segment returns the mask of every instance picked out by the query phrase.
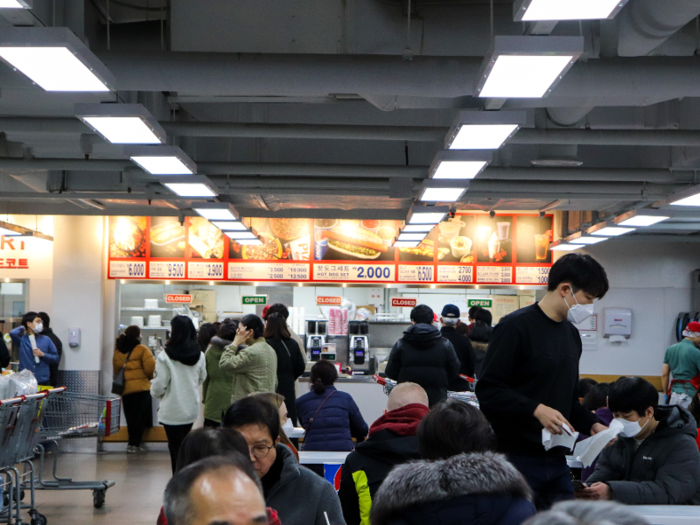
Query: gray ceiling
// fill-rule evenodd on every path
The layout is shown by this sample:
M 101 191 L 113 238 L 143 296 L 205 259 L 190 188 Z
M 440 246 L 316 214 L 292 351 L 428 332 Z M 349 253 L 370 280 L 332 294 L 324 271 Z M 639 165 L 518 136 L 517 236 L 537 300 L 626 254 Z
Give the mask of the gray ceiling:
M 118 92 L 104 95 L 46 93 L 7 66 L 0 64 L 0 153 L 0 213 L 101 214 L 188 214 L 189 203 L 173 196 L 127 160 L 120 147 L 105 143 L 74 117 L 75 102 L 142 102 L 164 125 L 170 143 L 181 146 L 220 188 L 221 200 L 232 202 L 243 214 L 287 217 L 364 216 L 403 219 L 459 110 L 484 110 L 485 101 L 471 96 L 481 62 L 491 42 L 490 2 L 475 0 L 414 0 L 411 6 L 410 36 L 407 42 L 407 1 L 395 0 L 110 0 L 35 0 L 32 12 L 0 9 L 0 25 L 66 26 L 85 41 L 116 77 Z M 494 162 L 471 185 L 458 208 L 475 210 L 589 210 L 594 222 L 615 213 L 653 204 L 700 181 L 695 171 L 700 165 L 700 69 L 698 21 L 700 0 L 630 0 L 614 20 L 533 25 L 513 22 L 512 1 L 495 0 L 493 26 L 495 35 L 549 34 L 585 36 L 585 53 L 547 98 L 489 102 L 489 107 L 525 108 L 528 122 L 506 147 L 494 153 Z M 700 232 L 700 214 L 691 213 L 658 226 L 654 234 L 692 236 Z M 583 165 L 569 168 L 534 167 L 532 161 L 556 158 L 576 159 Z M 412 60 L 403 59 L 408 46 Z

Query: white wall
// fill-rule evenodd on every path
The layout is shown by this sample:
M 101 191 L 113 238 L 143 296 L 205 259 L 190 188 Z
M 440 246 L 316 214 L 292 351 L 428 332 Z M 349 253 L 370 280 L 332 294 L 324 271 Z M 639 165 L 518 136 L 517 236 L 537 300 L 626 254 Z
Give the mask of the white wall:
M 101 370 L 103 344 L 107 344 L 103 332 L 105 325 L 114 325 L 114 319 L 105 319 L 104 315 L 106 271 L 104 244 L 104 218 L 89 216 L 56 216 L 54 224 L 53 306 L 51 310 L 52 324 L 57 335 L 64 343 L 64 354 L 62 368 L 68 370 Z M 68 332 L 71 327 L 81 328 L 82 336 L 81 345 L 75 348 L 68 347 Z
M 679 312 L 690 310 L 690 272 L 700 267 L 700 243 L 639 243 L 610 241 L 589 247 L 587 251 L 605 267 L 611 288 L 603 300 L 595 302 L 595 311 L 598 315 L 597 351 L 584 352 L 581 361 L 581 373 L 609 375 L 660 375 L 664 353 L 667 347 L 676 342 L 673 332 L 673 324 Z M 620 345 L 612 344 L 603 337 L 602 316 L 605 307 L 621 307 L 633 309 L 632 334 L 630 339 Z

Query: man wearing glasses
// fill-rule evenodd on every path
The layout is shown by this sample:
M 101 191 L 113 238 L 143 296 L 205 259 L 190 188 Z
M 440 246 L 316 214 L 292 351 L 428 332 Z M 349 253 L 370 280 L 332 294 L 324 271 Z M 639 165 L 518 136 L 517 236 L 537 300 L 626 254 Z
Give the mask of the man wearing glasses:
M 256 472 L 261 479 L 266 505 L 277 511 L 283 525 L 327 525 L 325 514 L 332 525 L 345 525 L 339 498 L 333 486 L 324 479 L 305 467 L 298 464 L 294 455 L 287 447 L 279 443 L 280 422 L 278 410 L 269 402 L 256 397 L 248 397 L 235 402 L 226 412 L 223 422 L 224 427 L 233 428 L 242 434 L 249 446 L 251 460 Z

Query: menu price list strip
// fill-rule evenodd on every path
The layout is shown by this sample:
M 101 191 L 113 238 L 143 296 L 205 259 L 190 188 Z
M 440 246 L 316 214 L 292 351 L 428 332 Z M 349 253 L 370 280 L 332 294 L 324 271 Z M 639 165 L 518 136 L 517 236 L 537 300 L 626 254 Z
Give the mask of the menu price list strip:
M 399 265 L 398 270 L 398 282 L 434 282 L 434 266 L 430 265 Z
M 437 277 L 438 282 L 443 283 L 472 283 L 474 279 L 474 268 L 471 266 L 459 266 L 454 265 L 450 266 L 438 266 Z
M 279 264 L 271 263 L 247 263 L 229 262 L 228 271 L 228 279 L 250 281 L 266 280 L 275 281 L 279 280 L 306 281 L 310 279 L 310 264 L 292 263 Z
M 224 262 L 188 262 L 188 278 L 193 279 L 205 279 L 212 280 L 223 279 Z
M 110 261 L 109 272 L 109 278 L 145 279 L 146 275 L 146 265 L 145 261 Z
M 479 266 L 477 269 L 477 283 L 512 284 L 513 268 L 508 266 Z
M 547 284 L 549 275 L 550 267 L 516 267 L 516 283 L 521 284 Z
M 177 262 L 151 261 L 149 264 L 149 277 L 152 278 L 177 279 L 185 279 L 185 262 Z
M 367 282 L 395 282 L 395 265 L 349 264 L 316 264 L 314 267 L 314 280 L 319 281 L 344 281 Z

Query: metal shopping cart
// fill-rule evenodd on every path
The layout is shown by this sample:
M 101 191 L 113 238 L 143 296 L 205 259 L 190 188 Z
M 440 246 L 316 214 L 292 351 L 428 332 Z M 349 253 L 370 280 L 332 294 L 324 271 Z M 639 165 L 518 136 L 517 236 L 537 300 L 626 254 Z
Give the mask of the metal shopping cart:
M 14 514 L 16 522 L 21 521 L 19 508 L 21 497 L 20 488 L 15 476 L 15 465 L 13 461 L 13 451 L 11 447 L 18 421 L 22 401 L 21 397 L 0 401 L 0 518 L 6 523 L 12 523 Z
M 108 436 L 120 431 L 120 399 L 116 397 L 74 393 L 62 389 L 48 390 L 49 396 L 42 410 L 43 420 L 38 429 L 37 438 L 39 442 L 36 447 L 39 458 L 39 467 L 32 486 L 38 490 L 92 490 L 94 508 L 101 508 L 104 504 L 107 489 L 115 485 L 114 481 L 77 481 L 57 475 L 59 452 L 58 441 L 70 439 L 91 438 Z M 53 443 L 54 454 L 52 472 L 52 479 L 44 479 L 44 469 L 46 454 L 45 442 Z
M 448 397 L 460 400 L 468 404 L 477 408 L 480 408 L 479 402 L 474 392 L 458 392 L 448 391 Z M 393 388 L 397 385 L 397 381 L 375 375 L 372 377 L 379 385 L 383 386 L 384 392 L 388 396 Z M 465 379 L 470 380 L 465 376 L 461 376 Z

